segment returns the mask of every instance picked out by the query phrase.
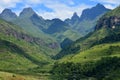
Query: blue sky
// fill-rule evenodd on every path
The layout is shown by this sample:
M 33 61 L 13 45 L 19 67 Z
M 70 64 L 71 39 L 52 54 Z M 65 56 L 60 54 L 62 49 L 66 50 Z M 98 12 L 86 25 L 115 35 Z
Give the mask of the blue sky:
M 120 0 L 0 0 L 0 11 L 1 13 L 3 9 L 8 8 L 12 9 L 12 11 L 16 13 L 18 16 L 19 14 L 22 10 L 24 8 L 28 7 L 32 7 L 34 11 L 41 16 L 46 19 L 59 18 L 63 20 L 72 16 L 74 12 L 77 12 L 80 17 L 81 14 L 83 9 L 90 8 L 94 6 L 98 3 L 100 3 L 104 5 L 106 7 L 112 9 L 118 6 L 119 4 L 120 6 Z

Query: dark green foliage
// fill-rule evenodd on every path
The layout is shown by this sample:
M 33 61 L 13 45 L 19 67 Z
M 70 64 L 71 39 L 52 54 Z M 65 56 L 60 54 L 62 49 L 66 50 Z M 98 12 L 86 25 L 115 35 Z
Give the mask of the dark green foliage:
M 104 38 L 100 40 L 99 40 L 94 43 L 93 44 L 92 46 L 105 43 L 111 43 L 120 41 L 120 34 L 116 34 L 108 36 L 107 36 Z
M 72 44 L 69 46 L 67 46 L 55 56 L 54 55 L 54 59 L 59 59 L 67 55 L 74 54 L 80 51 L 80 46 L 79 45 L 73 46 Z
M 61 42 L 60 45 L 63 50 L 64 48 L 70 46 L 73 42 L 71 39 L 67 38 L 65 39 L 63 39 L 65 40 Z
M 53 77 L 58 78 L 58 80 L 62 79 L 62 80 L 66 79 L 69 80 L 73 80 L 73 79 L 77 80 L 84 79 L 88 79 L 92 77 L 98 79 L 96 80 L 101 80 L 105 78 L 107 76 L 109 76 L 109 74 L 112 74 L 110 73 L 118 70 L 120 70 L 120 58 L 116 57 L 104 57 L 99 60 L 95 62 L 90 62 L 82 64 L 80 63 L 74 63 L 70 62 L 64 63 L 55 63 L 52 71 L 50 72 L 55 76 Z

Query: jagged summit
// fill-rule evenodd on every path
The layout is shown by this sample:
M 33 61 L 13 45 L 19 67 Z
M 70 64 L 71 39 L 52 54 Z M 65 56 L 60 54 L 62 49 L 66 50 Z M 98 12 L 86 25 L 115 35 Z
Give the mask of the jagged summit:
M 22 12 L 21 12 L 19 16 L 22 17 L 29 17 L 33 15 L 34 14 L 36 14 L 32 8 L 30 7 L 26 8 L 24 8 Z
M 79 19 L 79 17 L 77 13 L 75 12 L 72 17 L 71 19 L 74 20 Z
M 7 9 L 4 9 L 0 15 L 1 18 L 6 20 L 9 21 L 14 19 L 18 17 L 17 16 L 13 11 L 12 13 L 11 9 L 5 8 Z
M 111 10 L 106 8 L 101 4 L 99 3 L 94 7 L 83 10 L 80 20 L 81 18 L 81 20 L 86 19 L 93 20 L 94 19 L 100 15 L 108 11 L 109 11 Z
M 100 7 L 98 8 L 102 7 L 100 8 L 105 8 L 105 6 L 99 3 L 94 7 Z

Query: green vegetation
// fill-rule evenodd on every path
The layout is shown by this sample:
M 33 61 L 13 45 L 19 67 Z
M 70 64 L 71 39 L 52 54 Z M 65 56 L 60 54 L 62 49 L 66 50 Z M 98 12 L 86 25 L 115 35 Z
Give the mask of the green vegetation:
M 120 11 L 119 9 L 120 7 L 119 7 L 114 10 L 106 14 L 106 15 L 110 13 L 114 13 L 114 15 L 107 17 L 109 18 L 104 18 L 104 17 L 98 21 L 98 23 L 96 26 L 95 30 L 84 37 L 81 38 L 76 41 L 68 47 L 64 48 L 59 55 L 63 57 L 60 59 L 55 63 L 53 68 L 51 72 L 54 76 L 53 75 L 53 79 L 64 80 L 64 79 L 71 80 L 80 80 L 78 79 L 85 80 L 120 80 L 120 42 L 120 24 L 118 15 L 116 18 L 115 12 L 117 14 L 118 11 Z M 80 46 L 78 50 L 76 46 Z M 67 56 L 64 55 L 68 54 L 67 55 Z M 75 53 L 74 51 L 75 49 Z
M 118 16 L 119 11 L 118 11 L 120 7 L 119 7 L 114 10 L 105 14 L 98 22 L 96 26 L 94 31 L 83 37 L 77 40 L 76 39 L 81 36 L 75 31 L 66 23 L 58 19 L 49 20 L 45 20 L 38 16 L 31 8 L 27 8 L 23 10 L 20 15 L 19 18 L 14 19 L 13 23 L 14 23 L 22 27 L 22 28 L 0 19 L 0 80 L 120 80 L 120 27 L 120 20 Z M 94 25 L 97 18 L 96 19 L 88 21 L 83 19 L 83 23 L 79 23 L 79 25 L 85 26 L 87 27 L 83 29 L 86 30 L 88 29 L 87 25 L 92 26 Z M 79 22 L 79 18 L 76 13 L 75 15 L 73 15 L 77 18 L 73 18 L 73 23 L 77 24 L 78 20 Z M 58 44 L 56 41 L 57 38 L 57 41 L 61 42 L 62 49 L 59 53 L 60 49 Z M 90 15 L 88 13 L 88 16 L 90 16 L 90 19 L 94 19 L 94 15 Z M 96 6 L 100 7 L 104 8 L 105 7 L 99 4 Z M 92 13 L 94 13 L 94 9 L 99 10 L 94 7 L 93 8 Z M 104 18 L 105 15 L 109 17 L 108 18 Z M 74 22 L 75 19 L 77 22 Z M 52 37 L 49 37 L 50 34 Z M 89 29 L 91 28 L 93 27 L 89 27 Z M 53 36 L 56 38 L 52 38 Z M 106 8 L 105 11 L 103 12 L 106 12 Z M 94 14 L 97 15 L 99 14 Z M 73 41 L 76 40 L 75 42 Z M 53 60 L 56 59 L 58 60 Z
M 105 14 L 103 17 L 108 17 L 113 16 L 120 17 L 120 6 L 118 6 L 118 7 L 111 11 Z
M 84 63 L 73 63 L 75 62 L 71 63 L 73 62 L 62 63 L 58 64 L 58 63 L 55 64 L 52 71 L 51 71 L 54 76 L 53 77 L 55 80 L 57 77 L 57 80 L 65 80 L 63 79 L 71 80 L 75 80 L 73 79 L 78 80 L 82 79 L 87 80 L 113 80 L 117 79 L 119 80 L 120 76 L 119 74 L 120 72 L 119 73 L 120 67 L 119 68 L 120 64 L 120 58 L 116 57 L 102 57 L 104 58 L 99 59 L 101 60 L 95 61 Z M 115 73 L 117 74 L 112 74 Z
M 10 23 L 8 23 L 2 20 L 0 20 L 0 65 L 0 71 L 5 71 L 24 75 L 29 74 L 30 76 L 33 75 L 33 76 L 36 75 L 43 77 L 42 76 L 44 77 L 44 75 L 47 77 L 48 73 L 49 75 L 49 71 L 51 68 L 51 62 L 54 62 L 50 57 L 55 54 L 57 50 L 55 50 L 47 46 L 45 46 L 46 42 L 45 44 L 37 42 L 35 41 L 39 40 L 39 38 L 35 39 L 37 38 L 31 36 L 26 33 L 20 28 Z M 7 75 L 5 78 L 4 76 L 2 77 L 0 76 L 2 80 L 14 80 L 18 78 L 16 78 L 14 79 L 10 77 L 10 79 L 6 79 Z M 19 80 L 24 80 L 24 78 L 23 78 Z M 46 74 L 43 75 L 41 74 L 44 73 Z M 37 79 L 39 80 L 39 78 Z M 36 78 L 35 80 L 37 80 Z M 39 75 L 38 74 L 39 72 Z

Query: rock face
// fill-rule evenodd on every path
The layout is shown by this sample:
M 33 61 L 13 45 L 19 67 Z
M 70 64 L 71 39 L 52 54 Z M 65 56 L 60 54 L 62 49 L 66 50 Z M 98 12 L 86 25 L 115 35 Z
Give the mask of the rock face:
M 3 35 L 3 33 L 7 36 L 12 36 L 19 40 L 23 40 L 30 43 L 36 43 L 38 45 L 46 46 L 52 49 L 55 49 L 59 47 L 58 43 L 56 42 L 49 44 L 47 43 L 42 39 L 30 36 L 24 33 L 20 32 L 17 31 L 13 29 L 8 27 L 9 28 L 4 28 L 6 27 L 2 24 L 0 24 L 0 33 L 2 33 Z
M 117 26 L 120 26 L 120 17 L 114 16 L 110 16 L 112 17 L 107 17 L 101 18 L 98 22 L 98 23 L 95 28 L 95 30 L 99 29 L 103 27 L 114 28 Z
M 16 19 L 17 17 L 17 15 L 9 9 L 4 9 L 2 13 L 0 15 L 1 18 L 7 20 L 5 21 L 10 21 Z

